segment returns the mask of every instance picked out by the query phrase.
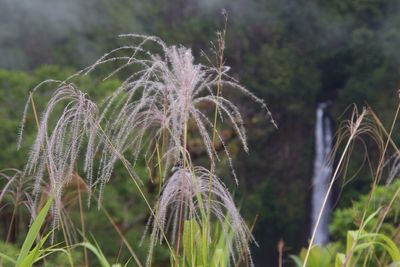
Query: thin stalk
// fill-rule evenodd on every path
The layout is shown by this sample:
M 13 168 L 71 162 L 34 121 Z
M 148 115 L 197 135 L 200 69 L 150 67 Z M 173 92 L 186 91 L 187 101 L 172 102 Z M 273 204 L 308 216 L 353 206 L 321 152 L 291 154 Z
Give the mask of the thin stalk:
M 99 130 L 107 143 L 112 148 L 114 152 L 118 157 L 121 161 L 127 171 L 129 176 L 138 190 L 140 195 L 143 199 L 148 208 L 151 213 L 151 215 L 155 218 L 155 222 L 158 226 L 168 247 L 172 254 L 174 262 L 178 262 L 178 261 L 168 240 L 160 224 L 155 215 L 154 211 L 151 206 L 144 193 L 133 174 L 128 165 L 127 161 L 118 151 L 114 146 L 111 141 L 108 137 L 104 130 L 98 122 L 96 122 L 96 125 Z M 92 118 L 95 122 L 94 118 Z
M 183 219 L 183 189 L 181 189 L 180 194 L 180 200 L 179 215 L 179 219 L 177 237 L 176 252 L 177 258 L 179 255 L 179 249 L 182 229 Z M 187 161 L 186 158 L 187 138 L 187 120 L 185 120 L 183 142 L 183 152 L 184 168 L 185 166 Z
M 1 193 L 0 194 L 0 203 L 1 203 L 3 198 L 4 198 L 5 195 L 8 190 L 8 189 L 12 184 L 16 178 L 16 176 L 13 176 L 6 184 L 3 188 Z
M 38 119 L 37 111 L 33 97 L 33 92 L 31 92 L 33 91 L 29 92 L 29 97 L 32 107 L 37 128 L 41 127 L 40 126 L 39 117 Z
M 62 231 L 66 245 L 68 251 L 70 251 L 70 244 L 66 229 L 66 225 L 65 227 L 64 223 L 62 219 L 60 219 L 60 223 Z M 53 236 L 54 234 L 54 230 L 52 234 Z
M 383 224 L 384 220 L 392 207 L 395 200 L 398 196 L 400 192 L 400 186 L 396 191 L 389 203 L 387 207 L 385 207 L 384 212 L 379 221 L 375 229 L 375 232 L 378 234 Z M 372 253 L 374 248 L 373 246 L 369 246 L 368 253 L 364 260 L 364 262 L 363 266 L 367 266 L 368 261 L 371 256 Z M 374 242 L 376 238 L 375 236 L 373 237 L 372 238 L 372 242 Z
M 14 227 L 15 230 L 15 221 L 17 209 L 17 202 L 16 205 L 14 207 L 11 219 L 9 228 L 7 234 L 6 243 L 10 241 L 11 236 L 11 232 Z
M 16 179 L 16 176 L 13 176 L 7 183 L 4 187 L 1 194 L 0 195 L 0 204 L 4 196 L 7 191 L 9 186 L 13 183 L 14 179 Z M 0 261 L 0 266 L 2 266 L 3 258 L 1 258 Z M 6 242 L 10 241 L 8 239 L 8 233 L 7 236 Z M 13 225 L 10 223 L 10 224 L 9 228 L 10 227 Z M 13 219 L 11 221 L 12 223 Z M 15 211 L 15 206 L 14 209 Z M 14 215 L 14 210 L 13 213 Z
M 364 111 L 359 117 L 356 122 L 353 129 L 350 129 L 350 135 L 343 152 L 338 163 L 338 164 L 332 177 L 326 194 L 325 195 L 322 205 L 320 209 L 318 217 L 315 225 L 313 231 L 312 235 L 303 264 L 304 265 L 301 266 L 306 267 L 310 253 L 315 237 L 317 229 L 320 223 L 321 217 L 327 203 L 328 198 L 332 189 L 334 183 L 344 160 L 351 143 L 356 135 L 361 122 L 365 115 Z
M 115 258 L 115 265 L 117 265 L 120 260 L 121 255 L 123 247 L 124 244 L 122 240 L 121 239 L 119 249 L 117 254 Z
M 396 121 L 400 111 L 400 103 L 399 103 L 394 117 L 392 122 L 390 130 L 386 141 L 385 145 L 378 167 L 375 181 L 377 183 L 379 183 L 380 179 L 378 178 L 381 176 L 382 170 L 383 169 L 382 166 L 384 163 L 384 156 L 387 150 L 389 143 L 392 138 L 391 138 Z
M 177 256 L 179 256 L 179 250 L 181 234 L 182 230 L 183 218 L 183 194 L 182 189 L 180 193 L 180 196 L 179 217 L 178 221 L 179 220 L 177 236 L 176 253 Z
M 218 35 L 218 52 L 217 56 L 218 58 L 217 62 L 218 66 L 218 72 L 217 91 L 216 95 L 218 98 L 221 92 L 222 70 L 224 58 L 225 43 L 227 24 L 228 17 L 226 13 L 223 14 L 225 19 L 224 23 L 224 27 L 222 35 Z M 207 212 L 207 216 L 205 224 L 205 230 L 203 234 L 203 242 L 207 243 L 208 239 L 208 235 L 209 229 L 207 228 L 211 228 L 211 222 L 210 218 L 211 208 L 210 210 L 211 202 L 211 195 L 213 179 L 212 173 L 213 174 L 215 170 L 214 161 L 215 160 L 211 159 L 209 186 L 208 200 L 207 201 L 208 205 Z M 217 133 L 218 113 L 218 103 L 215 104 L 214 115 L 213 127 L 212 134 L 212 149 L 216 150 L 215 149 L 215 145 Z M 210 157 L 215 157 L 212 153 Z
M 381 174 L 383 167 L 382 167 L 384 163 L 384 156 L 387 150 L 389 143 L 392 139 L 391 137 L 393 132 L 394 127 L 397 120 L 398 115 L 400 111 L 400 103 L 399 103 L 394 117 L 391 126 L 389 133 L 387 134 L 387 138 L 383 152 L 379 162 L 377 172 L 374 181 L 370 196 L 368 199 L 367 206 L 364 211 L 363 217 L 363 221 L 366 216 L 368 214 L 366 214 L 374 192 L 378 183 L 379 183 Z M 396 199 L 398 192 L 399 194 L 399 190 L 397 190 L 390 202 L 389 206 L 386 209 L 382 218 L 377 227 L 376 232 L 380 232 L 379 231 L 383 223 L 383 221 L 389 211 L 389 207 L 393 204 L 392 202 Z M 367 262 L 367 261 L 371 256 L 372 250 L 372 246 L 370 246 L 368 250 L 367 256 L 365 258 L 363 266 L 366 266 Z M 355 244 L 358 241 L 356 240 Z
M 393 128 L 394 128 L 394 124 L 392 122 L 392 126 L 390 131 L 389 133 L 383 125 L 381 121 L 376 114 L 372 111 L 371 110 L 371 114 L 375 121 L 375 122 L 387 137 L 387 142 L 390 142 L 394 149 L 395 149 L 398 154 L 399 150 L 396 144 L 391 137 Z M 368 209 L 371 199 L 376 187 L 374 182 L 372 186 L 372 188 L 368 198 L 368 200 L 365 206 L 363 215 L 360 226 L 361 225 L 362 226 L 365 220 L 366 216 L 366 210 Z M 349 255 L 346 255 L 346 259 L 345 264 L 352 254 L 355 246 L 357 243 L 357 238 L 355 243 L 354 241 L 354 245 L 350 250 L 350 251 Z M 399 107 L 398 107 L 395 118 L 397 118 L 399 110 Z M 384 215 L 382 221 L 383 223 L 383 219 L 387 216 L 385 215 Z M 396 190 L 395 196 L 398 194 Z M 364 265 L 365 267 L 366 263 L 364 260 Z M 380 227 L 376 228 L 379 229 L 376 231 L 379 231 Z M 377 179 L 375 177 L 374 181 Z M 367 257 L 364 258 L 367 259 Z
M 351 143 L 352 139 L 353 138 L 349 138 L 343 153 L 341 157 L 337 167 L 336 166 L 335 172 L 332 178 L 322 204 L 316 223 L 314 227 L 311 239 L 308 248 L 306 255 L 304 260 L 303 267 L 307 267 L 306 266 L 309 256 L 315 237 L 317 228 L 318 228 L 322 216 L 323 210 L 324 210 L 329 196 L 333 186 L 334 182 L 339 171 L 339 167 L 340 167 L 344 159 L 344 157 Z
M 191 266 L 195 266 L 194 255 L 194 251 L 195 241 L 192 234 L 193 232 L 193 225 L 192 221 L 193 219 L 194 218 L 190 217 L 190 235 L 191 245 L 190 249 L 191 259 Z M 192 216 L 193 212 L 191 204 L 190 207 L 190 216 Z M 203 244 L 202 244 L 203 246 L 205 245 Z
M 391 133 L 388 133 L 386 129 L 383 125 L 382 123 L 375 113 L 371 111 L 372 112 L 370 112 L 375 121 L 379 127 L 388 138 L 389 141 L 395 150 L 398 152 L 400 151 L 396 144 L 391 137 L 390 139 Z
M 164 128 L 163 127 L 161 139 L 162 137 L 161 146 L 161 151 L 160 155 L 164 155 L 163 154 L 166 149 L 165 147 L 167 144 L 167 135 L 168 133 L 166 129 Z M 166 115 L 167 111 L 167 102 L 168 104 L 167 96 L 164 95 L 163 104 L 163 110 L 164 116 L 168 116 Z M 163 173 L 161 166 L 161 157 L 159 157 L 160 171 L 160 175 L 159 173 L 160 179 L 160 188 L 162 187 L 163 179 L 164 178 Z M 160 190 L 159 195 L 160 197 L 161 191 L 161 190 Z
M 79 185 L 77 186 L 78 190 L 79 203 L 80 215 L 81 224 L 83 239 L 85 243 L 86 241 L 86 233 L 84 217 L 83 212 L 82 203 L 80 187 Z M 84 254 L 85 266 L 89 266 L 88 256 L 87 252 L 87 249 L 84 245 Z
M 217 91 L 216 95 L 218 98 L 221 92 L 222 70 L 224 58 L 225 42 L 226 33 L 227 25 L 227 15 L 225 15 L 225 20 L 224 29 L 222 33 L 222 35 L 218 35 L 218 40 L 219 44 L 218 49 L 218 55 L 217 53 L 218 59 L 218 72 Z M 215 104 L 214 115 L 213 129 L 212 136 L 212 144 L 214 151 L 215 149 L 215 145 L 217 132 L 218 114 L 218 105 L 217 103 Z M 211 199 L 212 178 L 212 174 L 210 176 L 208 201 L 208 205 L 210 205 Z M 215 171 L 214 161 L 212 159 L 210 169 L 211 174 Z M 208 210 L 208 217 L 210 212 Z M 213 158 L 213 153 L 212 156 Z
M 159 181 L 158 196 L 160 196 L 162 187 L 162 163 L 159 147 L 157 142 L 156 146 L 157 158 L 158 163 Z
M 400 187 L 399 187 L 394 194 L 391 200 L 386 208 L 385 207 L 384 213 L 381 217 L 381 218 L 377 227 L 376 228 L 376 232 L 379 232 L 386 217 L 394 203 L 395 199 L 399 196 L 400 192 Z
M 254 228 L 259 217 L 259 214 L 256 214 L 255 218 L 254 218 L 250 228 L 250 230 L 249 228 L 250 232 L 253 232 Z M 244 250 L 241 251 L 243 251 L 235 265 L 235 267 L 239 267 L 239 265 L 241 261 L 242 258 L 244 258 L 244 252 L 245 254 Z
M 128 250 L 130 252 L 136 263 L 139 267 L 143 267 L 138 257 L 134 251 L 133 250 L 129 243 L 124 236 L 119 228 L 114 221 L 111 216 L 105 208 L 101 203 L 97 197 L 93 193 L 89 191 L 89 193 L 97 202 L 100 208 L 100 209 L 106 216 L 109 221 L 120 237 L 122 242 L 124 243 Z M 87 183 L 82 179 L 79 180 L 83 183 L 88 187 Z
M 143 267 L 143 265 L 141 264 L 139 259 L 135 252 L 133 250 L 129 243 L 126 239 L 121 231 L 114 221 L 111 216 L 101 203 L 99 203 L 101 209 L 104 213 L 120 237 L 122 241 L 125 245 L 134 259 L 136 263 L 139 267 Z M 100 201 L 98 200 L 97 200 L 98 202 Z
M 195 188 L 195 193 L 198 203 L 201 215 L 202 221 L 203 219 L 202 226 L 206 225 L 204 230 L 202 230 L 202 239 L 203 237 L 208 235 L 203 234 L 205 233 L 207 234 L 206 229 L 207 231 L 207 222 L 206 220 L 207 216 L 202 196 L 199 192 L 197 181 L 194 182 Z M 186 156 L 183 158 L 184 164 L 190 172 L 192 178 L 195 179 L 196 176 L 194 171 L 192 168 L 191 163 Z M 203 258 L 203 262 L 204 266 L 206 266 L 207 258 L 206 252 L 207 246 L 202 245 Z M 184 154 L 187 152 L 182 148 L 179 149 L 182 149 L 181 153 Z M 206 244 L 205 239 L 205 242 L 203 238 L 203 244 Z

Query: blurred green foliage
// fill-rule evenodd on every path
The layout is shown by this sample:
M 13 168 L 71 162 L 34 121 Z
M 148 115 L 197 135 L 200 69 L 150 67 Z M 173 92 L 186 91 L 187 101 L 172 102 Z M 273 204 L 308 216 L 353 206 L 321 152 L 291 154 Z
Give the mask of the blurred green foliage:
M 331 224 L 330 225 L 330 232 L 333 241 L 344 240 L 347 234 L 342 229 L 356 229 L 360 226 L 364 212 L 366 209 L 365 217 L 368 217 L 381 208 L 379 215 L 373 218 L 370 223 L 366 226 L 365 230 L 372 233 L 379 223 L 382 217 L 391 202 L 390 211 L 387 213 L 380 232 L 391 237 L 396 238 L 396 233 L 400 224 L 400 197 L 394 193 L 399 189 L 400 183 L 398 180 L 389 185 L 378 186 L 373 194 L 362 195 L 359 199 L 354 201 L 351 207 L 338 209 L 334 212 Z

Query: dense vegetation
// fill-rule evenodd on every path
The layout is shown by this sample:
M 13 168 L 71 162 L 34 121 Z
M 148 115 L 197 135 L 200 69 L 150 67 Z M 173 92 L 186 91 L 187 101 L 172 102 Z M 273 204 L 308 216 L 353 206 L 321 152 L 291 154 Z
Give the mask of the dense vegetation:
M 140 33 L 159 36 L 169 44 L 182 44 L 192 49 L 198 61 L 207 62 L 200 51 L 210 54 L 210 40 L 215 40 L 215 32 L 223 27 L 221 8 L 225 8 L 229 14 L 226 42 L 226 58 L 234 77 L 258 96 L 266 100 L 279 127 L 275 130 L 262 113 L 239 95 L 232 95 L 242 105 L 249 137 L 249 155 L 237 148 L 239 141 L 234 132 L 226 131 L 240 184 L 239 188 L 231 181 L 229 168 L 219 168 L 218 173 L 227 183 L 241 207 L 242 214 L 250 226 L 254 216 L 259 215 L 253 232 L 260 246 L 253 249 L 255 266 L 275 266 L 278 258 L 277 245 L 281 238 L 286 244 L 285 254 L 296 254 L 306 244 L 310 233 L 309 210 L 313 153 L 314 114 L 317 102 L 331 100 L 332 118 L 338 123 L 350 115 L 344 110 L 353 102 L 360 108 L 369 104 L 380 117 L 385 127 L 389 128 L 398 103 L 397 95 L 399 56 L 396 49 L 400 44 L 400 2 L 396 0 L 354 1 L 350 0 L 310 1 L 191 1 L 84 1 L 56 1 L 52 4 L 40 0 L 36 5 L 0 0 L 0 15 L 4 26 L 0 33 L 1 68 L 0 75 L 0 133 L 1 139 L 0 168 L 23 168 L 29 148 L 35 137 L 35 115 L 29 112 L 22 152 L 16 150 L 18 128 L 24 105 L 31 89 L 45 79 L 62 79 L 91 63 L 110 49 L 128 43 L 116 36 L 121 33 Z M 139 244 L 149 213 L 137 192 L 124 177 L 122 166 L 117 166 L 112 183 L 105 188 L 103 205 L 141 258 L 146 258 L 146 247 Z M 373 178 L 368 167 L 358 170 L 364 159 L 363 145 L 357 144 L 346 174 L 336 185 L 335 194 L 338 209 L 331 226 L 332 240 L 337 241 L 347 234 L 339 229 L 355 230 L 352 221 L 348 221 L 352 201 L 365 198 Z M 116 245 L 122 242 L 103 212 L 90 209 L 85 211 L 87 224 L 105 254 L 111 258 L 127 257 L 128 252 L 122 249 L 121 256 Z M 9 205 L 1 211 L 2 239 L 17 243 L 23 240 L 29 218 L 27 211 L 22 208 L 12 220 L 13 206 Z M 79 80 L 77 85 L 85 87 L 92 98 L 99 101 L 121 82 L 116 78 L 103 83 L 98 82 L 110 69 L 105 69 Z M 35 99 L 38 110 L 42 110 L 50 97 L 51 88 L 37 92 Z M 190 146 L 197 162 L 205 162 L 206 154 L 195 139 Z M 71 218 L 79 225 L 79 204 L 76 197 L 71 204 Z M 372 163 L 377 161 L 378 147 L 371 143 L 366 143 Z M 168 254 L 163 250 L 156 254 L 161 264 L 169 261 Z M 150 197 L 158 190 L 150 181 L 147 185 Z M 383 229 L 398 228 L 397 221 L 390 221 Z M 337 251 L 345 251 L 345 243 L 337 245 Z M 145 174 L 145 162 L 140 162 L 139 166 Z M 391 136 L 398 143 L 398 134 Z M 14 226 L 9 230 L 11 219 Z

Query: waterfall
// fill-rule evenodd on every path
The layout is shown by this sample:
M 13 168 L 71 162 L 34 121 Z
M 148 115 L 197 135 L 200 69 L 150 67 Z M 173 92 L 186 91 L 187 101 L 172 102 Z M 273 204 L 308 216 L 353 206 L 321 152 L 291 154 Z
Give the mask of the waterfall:
M 331 120 L 326 113 L 327 103 L 320 103 L 317 108 L 316 115 L 315 138 L 315 151 L 314 166 L 312 182 L 312 215 L 311 217 L 313 230 L 317 221 L 320 210 L 328 188 L 332 172 L 332 165 L 328 159 L 331 153 L 332 147 L 332 131 Z M 316 232 L 314 243 L 317 245 L 322 245 L 328 243 L 328 227 L 331 208 L 330 198 L 328 199 Z

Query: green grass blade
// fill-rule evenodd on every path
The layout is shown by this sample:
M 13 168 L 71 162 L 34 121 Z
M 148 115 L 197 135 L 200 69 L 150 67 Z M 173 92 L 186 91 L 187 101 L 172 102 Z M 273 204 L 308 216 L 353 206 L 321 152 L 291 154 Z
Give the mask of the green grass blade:
M 132 258 L 129 258 L 127 262 L 125 263 L 124 267 L 127 267 Z
M 300 257 L 294 255 L 290 255 L 289 258 L 294 262 L 295 266 L 300 267 L 303 265 L 303 262 Z
M 27 235 L 20 251 L 20 253 L 17 259 L 16 266 L 20 266 L 20 265 L 24 260 L 27 256 L 43 224 L 52 202 L 53 198 L 53 194 L 52 194 L 47 201 L 45 205 L 41 210 L 31 226 Z
M 16 260 L 11 257 L 8 256 L 0 252 L 0 258 L 1 258 L 14 264 L 16 264 Z
M 61 248 L 55 248 L 49 247 L 51 248 L 46 248 L 43 252 L 47 254 L 42 254 L 37 260 L 37 261 L 45 258 L 51 255 L 51 254 L 58 253 L 62 253 L 66 256 L 71 267 L 75 266 L 74 265 L 73 260 L 71 253 L 69 253 L 67 249 Z
M 88 242 L 85 242 L 78 244 L 78 246 L 82 246 L 87 248 L 88 249 L 96 256 L 99 261 L 100 265 L 103 267 L 111 267 L 101 250 L 99 248 Z
M 18 265 L 16 266 L 23 267 L 29 267 L 33 266 L 34 263 L 39 260 L 42 255 L 46 252 L 46 249 L 42 250 L 41 249 L 41 248 L 47 240 L 50 234 L 49 232 L 48 234 L 41 239 L 33 249 L 29 252 L 27 256 L 23 258 L 22 262 Z

